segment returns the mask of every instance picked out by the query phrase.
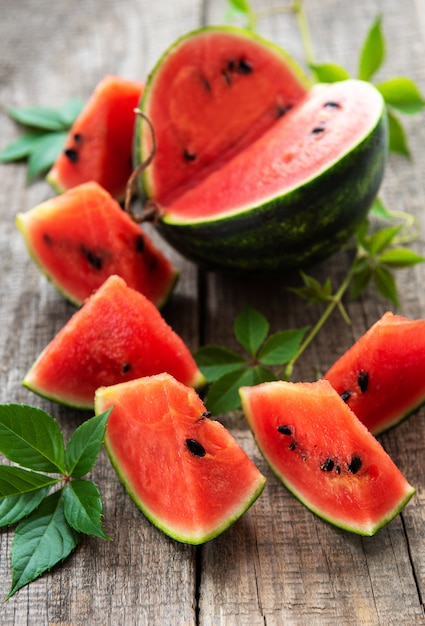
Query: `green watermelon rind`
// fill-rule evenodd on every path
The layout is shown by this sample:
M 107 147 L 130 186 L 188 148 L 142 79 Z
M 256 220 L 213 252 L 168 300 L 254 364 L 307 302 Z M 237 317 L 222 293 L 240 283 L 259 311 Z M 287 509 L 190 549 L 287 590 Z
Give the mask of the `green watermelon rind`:
M 147 109 L 150 97 L 153 90 L 158 72 L 165 60 L 171 55 L 187 40 L 209 32 L 227 33 L 252 41 L 256 42 L 277 55 L 294 74 L 307 90 L 313 85 L 302 69 L 289 54 L 279 46 L 257 34 L 253 32 L 236 26 L 226 25 L 214 26 L 216 25 L 209 25 L 191 31 L 176 39 L 174 43 L 159 57 L 148 77 L 140 101 L 140 108 L 143 112 Z M 151 132 L 142 118 L 136 124 L 133 147 L 133 160 L 136 167 L 150 156 L 143 149 L 145 132 L 148 137 Z M 152 188 L 150 182 L 150 172 L 148 168 L 142 172 L 139 178 L 139 188 L 141 197 L 152 197 Z
M 104 445 L 111 463 L 125 489 L 137 507 L 152 524 L 162 532 L 171 538 L 179 542 L 194 545 L 200 545 L 214 539 L 225 531 L 244 515 L 244 514 L 260 496 L 265 486 L 266 479 L 262 474 L 259 478 L 258 485 L 249 498 L 245 499 L 238 509 L 220 525 L 215 527 L 212 531 L 206 534 L 198 536 L 179 533 L 171 527 L 157 518 L 143 503 L 137 496 L 131 486 L 131 483 L 114 457 L 113 447 L 106 436 L 104 441 Z
M 181 253 L 208 270 L 276 271 L 304 267 L 320 261 L 340 249 L 367 215 L 382 181 L 386 162 L 388 139 L 388 125 L 385 105 L 382 99 L 382 109 L 375 125 L 362 140 L 340 159 L 297 188 L 254 207 L 244 208 L 239 213 L 196 222 L 179 223 L 165 214 L 158 222 L 157 228 L 167 241 Z

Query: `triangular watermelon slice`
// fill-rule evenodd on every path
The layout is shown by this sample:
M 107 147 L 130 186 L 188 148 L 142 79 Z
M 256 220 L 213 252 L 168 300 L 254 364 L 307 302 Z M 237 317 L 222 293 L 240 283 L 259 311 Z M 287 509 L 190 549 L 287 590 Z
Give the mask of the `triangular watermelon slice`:
M 124 485 L 136 503 L 150 521 L 164 532 L 178 541 L 194 544 L 204 543 L 222 533 L 250 507 L 263 490 L 265 479 L 233 437 L 220 423 L 211 419 L 202 402 L 194 390 L 180 383 L 166 373 L 96 390 L 95 409 L 97 414 L 113 407 L 107 424 L 105 444 L 112 463 Z
M 186 345 L 167 323 L 153 303 L 140 293 L 128 287 L 123 279 L 113 275 L 89 298 L 45 348 L 24 378 L 23 385 L 42 396 L 64 404 L 84 409 L 92 409 L 97 387 L 111 385 L 150 375 L 167 372 L 183 383 L 195 387 L 203 386 L 205 380 Z
M 319 380 L 312 383 L 293 383 L 281 381 L 268 382 L 252 387 L 241 387 L 240 392 L 244 413 L 260 449 L 272 469 L 287 488 L 314 513 L 335 525 L 362 535 L 372 535 L 397 515 L 411 498 L 415 491 L 377 440 L 357 418 L 327 380 Z

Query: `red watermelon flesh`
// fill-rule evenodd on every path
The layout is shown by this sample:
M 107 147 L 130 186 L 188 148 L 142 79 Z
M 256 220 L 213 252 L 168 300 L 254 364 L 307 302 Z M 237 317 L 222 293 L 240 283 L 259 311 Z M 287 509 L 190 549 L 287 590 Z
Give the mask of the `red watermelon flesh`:
M 362 535 L 372 535 L 400 512 L 415 492 L 377 440 L 359 420 L 326 379 L 310 383 L 293 383 L 278 381 L 240 388 L 243 409 L 254 436 L 265 458 L 277 476 L 290 491 L 314 513 L 335 525 Z
M 203 386 L 205 380 L 183 340 L 169 326 L 153 303 L 142 294 L 128 287 L 123 279 L 113 275 L 97 290 L 71 318 L 41 353 L 23 380 L 23 385 L 42 396 L 61 403 L 83 409 L 92 409 L 95 391 L 98 387 L 111 385 L 154 374 L 168 372 L 183 383 L 195 387 Z
M 80 114 L 70 129 L 64 149 L 47 175 L 47 180 L 59 194 L 82 183 L 94 180 L 104 187 L 112 196 L 121 201 L 124 197 L 128 180 L 132 172 L 132 150 L 135 121 L 134 110 L 138 105 L 144 86 L 143 82 L 128 80 L 117 76 L 107 75 L 99 83 Z
M 207 28 L 180 39 L 171 47 L 157 65 L 160 71 L 153 71 L 142 99 L 142 108 L 153 124 L 157 140 L 157 148 L 153 164 L 145 171 L 145 182 L 150 195 L 158 202 L 167 204 L 170 198 L 195 185 L 209 173 L 219 168 L 270 128 L 305 96 L 310 86 L 307 79 L 292 59 L 278 47 L 264 41 L 252 34 L 231 27 Z M 142 150 L 140 161 L 149 156 L 152 146 L 150 133 L 143 131 L 143 145 L 136 139 L 135 149 Z M 142 121 L 141 128 L 146 129 Z
M 425 380 L 423 376 L 425 369 L 425 320 L 413 320 L 387 312 L 343 355 L 334 363 L 324 376 L 332 385 L 356 415 L 374 435 L 378 434 L 395 425 L 414 411 L 425 401 Z
M 57 289 L 72 302 L 79 306 L 112 274 L 121 276 L 128 286 L 141 292 L 158 307 L 164 304 L 175 285 L 178 273 L 172 264 L 133 220 L 121 208 L 117 201 L 97 183 L 89 182 L 78 186 L 37 206 L 28 212 L 17 214 L 17 224 L 25 240 L 30 256 Z
M 95 409 L 98 414 L 113 406 L 107 425 L 105 444 L 112 463 L 130 495 L 149 520 L 167 534 L 180 541 L 193 544 L 200 544 L 215 537 L 225 530 L 249 508 L 263 490 L 265 479 L 233 437 L 220 423 L 211 419 L 202 402 L 194 390 L 180 383 L 166 373 L 96 390 Z

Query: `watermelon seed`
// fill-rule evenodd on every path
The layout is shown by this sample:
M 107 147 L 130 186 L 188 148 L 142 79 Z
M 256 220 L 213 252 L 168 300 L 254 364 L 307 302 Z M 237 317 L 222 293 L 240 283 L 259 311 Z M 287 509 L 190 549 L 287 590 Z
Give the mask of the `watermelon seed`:
M 185 150 L 183 154 L 184 158 L 188 161 L 194 161 L 196 158 L 196 154 L 193 153 L 187 150 Z
M 201 418 L 210 418 L 212 416 L 212 412 L 210 411 L 206 411 L 202 413 Z
M 296 443 L 291 443 L 289 446 L 289 450 L 293 451 L 294 450 L 296 449 L 297 445 Z
M 131 369 L 131 365 L 128 363 L 124 363 L 121 370 L 123 374 L 124 374 L 128 373 Z
M 325 131 L 325 128 L 320 126 L 312 129 L 311 133 L 314 134 L 319 134 Z
M 277 429 L 279 433 L 287 435 L 291 435 L 292 433 L 291 429 L 286 425 L 279 425 Z
M 328 101 L 323 105 L 325 109 L 326 108 L 341 108 L 341 106 L 339 103 L 332 101 Z
M 103 262 L 102 257 L 89 250 L 83 245 L 82 244 L 81 249 L 81 250 L 84 256 L 88 262 L 91 266 L 98 270 L 102 269 Z
M 144 238 L 143 239 L 142 235 L 138 235 L 136 241 L 136 251 L 140 253 L 142 253 L 144 249 L 145 245 Z
M 356 456 L 355 455 L 352 459 L 350 464 L 348 464 L 348 471 L 353 474 L 357 473 L 361 467 L 362 463 L 360 457 Z
M 78 152 L 76 149 L 72 148 L 68 148 L 64 150 L 65 157 L 66 156 L 72 163 L 76 163 L 78 160 Z
M 49 246 L 51 246 L 53 243 L 51 236 L 47 233 L 44 233 L 43 238 L 44 242 Z
M 206 91 L 211 92 L 211 85 L 209 81 L 206 77 L 202 76 L 200 77 L 201 81 L 206 90 Z
M 348 402 L 349 398 L 350 400 L 351 395 L 350 391 L 347 390 L 342 393 L 341 394 L 341 398 L 344 402 Z
M 235 60 L 232 58 L 231 60 L 230 58 L 227 64 L 227 68 L 228 72 L 234 72 L 236 68 Z
M 247 75 L 253 72 L 253 67 L 251 63 L 247 60 L 242 58 L 239 61 L 237 69 L 237 72 L 241 74 Z
M 292 105 L 283 106 L 283 105 L 278 104 L 277 109 L 277 117 L 279 118 L 284 116 L 292 107 Z
M 341 469 L 339 465 L 336 465 L 335 470 L 336 474 L 338 474 L 339 475 L 341 471 Z
M 329 472 L 333 470 L 334 466 L 334 462 L 331 458 L 327 458 L 326 461 L 320 466 L 320 470 Z
M 227 85 L 230 86 L 231 82 L 232 82 L 232 78 L 231 78 L 230 74 L 223 70 L 222 75 Z
M 80 143 L 82 141 L 82 137 L 81 133 L 75 133 L 73 136 L 74 140 L 76 143 Z
M 358 377 L 358 384 L 362 393 L 366 392 L 368 385 L 369 381 L 369 377 L 368 373 L 362 370 L 359 374 Z
M 206 452 L 205 448 L 198 441 L 194 439 L 186 439 L 186 444 L 189 450 L 192 454 L 196 456 L 201 457 L 205 456 Z

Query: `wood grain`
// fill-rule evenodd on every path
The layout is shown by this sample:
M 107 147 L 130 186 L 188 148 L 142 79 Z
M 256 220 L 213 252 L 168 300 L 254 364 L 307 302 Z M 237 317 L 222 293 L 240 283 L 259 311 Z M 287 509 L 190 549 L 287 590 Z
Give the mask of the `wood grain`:
M 338 530 L 315 517 L 283 488 L 262 460 L 242 415 L 235 413 L 220 417 L 268 479 L 264 493 L 243 518 L 216 540 L 197 548 L 173 542 L 147 522 L 124 491 L 103 451 L 92 475 L 104 496 L 104 525 L 112 540 L 106 543 L 89 537 L 64 564 L 37 580 L 0 607 L 1 626 L 46 625 L 71 626 L 192 625 L 340 626 L 411 625 L 425 623 L 423 607 L 425 588 L 425 412 L 423 408 L 399 426 L 381 437 L 382 444 L 418 491 L 403 513 L 373 538 L 362 538 Z M 4 111 L 7 106 L 58 105 L 73 96 L 87 98 L 100 78 L 109 72 L 143 81 L 163 51 L 175 38 L 200 25 L 224 22 L 225 0 L 124 1 L 108 0 L 53 2 L 46 0 L 3 0 L 0 32 L 0 149 L 20 132 Z M 49 403 L 23 389 L 20 382 L 34 359 L 75 310 L 55 292 L 29 259 L 14 223 L 16 212 L 30 209 L 53 193 L 42 179 L 27 186 L 23 164 L 0 165 L 1 324 L 0 333 L 0 402 L 28 402 L 52 412 L 68 436 L 87 415 Z M 270 319 L 272 331 L 314 324 L 321 309 L 306 306 L 286 289 L 299 281 L 296 275 L 282 276 L 280 281 L 259 281 L 201 273 L 151 232 L 154 238 L 181 270 L 181 279 L 163 314 L 193 350 L 202 342 L 236 348 L 232 330 L 234 319 L 245 303 L 256 307 Z M 373 20 L 381 12 L 387 44 L 386 63 L 375 80 L 403 74 L 413 78 L 425 94 L 425 0 L 381 0 L 349 2 L 338 0 L 304 0 L 316 62 L 334 61 L 355 74 L 360 46 Z M 424 114 L 404 119 L 413 159 L 390 156 L 380 196 L 389 208 L 414 214 L 422 231 L 412 248 L 425 255 Z M 349 327 L 336 313 L 297 365 L 293 378 L 311 381 L 330 366 L 390 305 L 369 290 L 355 303 L 347 299 L 346 306 L 353 323 Z M 303 65 L 305 57 L 294 15 L 274 12 L 278 0 L 252 1 L 254 8 L 270 12 L 259 20 L 258 31 L 282 46 Z M 424 266 L 400 273 L 399 287 L 402 313 L 413 318 L 425 317 Z M 349 265 L 349 253 L 341 252 L 314 268 L 314 274 L 321 282 L 329 275 L 336 286 Z M 12 530 L 0 532 L 0 595 L 4 596 L 9 588 Z

